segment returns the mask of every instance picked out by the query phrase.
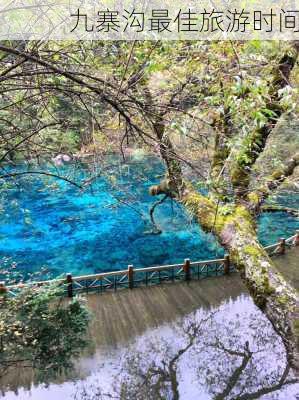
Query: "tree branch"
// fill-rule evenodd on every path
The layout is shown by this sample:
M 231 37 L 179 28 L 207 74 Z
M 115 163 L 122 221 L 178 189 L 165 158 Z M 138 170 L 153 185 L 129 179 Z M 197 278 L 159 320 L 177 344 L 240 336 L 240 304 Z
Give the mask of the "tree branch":
M 278 383 L 275 385 L 268 387 L 262 388 L 252 393 L 246 393 L 233 398 L 232 400 L 251 400 L 260 399 L 260 397 L 278 390 L 285 386 L 285 385 L 298 383 L 298 379 L 294 378 L 294 379 L 287 380 L 287 377 L 289 373 L 290 369 L 290 368 L 289 364 L 287 364 L 283 373 Z
M 254 210 L 258 211 L 259 208 L 262 204 L 288 177 L 292 175 L 296 167 L 299 166 L 299 152 L 290 159 L 280 168 L 274 171 L 259 188 L 250 192 L 247 196 L 247 200 L 249 201 L 249 207 Z
M 280 90 L 286 87 L 289 83 L 290 76 L 298 58 L 299 46 L 299 42 L 295 41 L 292 48 L 281 59 L 278 65 L 274 70 L 274 78 L 271 85 L 269 93 L 270 98 L 265 107 L 261 112 L 267 121 L 260 127 L 257 128 L 243 139 L 240 151 L 237 154 L 233 165 L 230 172 L 233 186 L 235 189 L 238 197 L 242 197 L 246 194 L 250 182 L 251 170 L 261 152 L 264 150 L 268 137 L 272 132 L 283 112 L 283 107 L 280 103 Z
M 222 392 L 215 396 L 214 400 L 224 400 L 231 392 L 239 381 L 240 377 L 246 368 L 251 358 L 253 353 L 249 350 L 249 344 L 247 341 L 244 347 L 244 352 L 242 353 L 242 361 L 240 365 L 234 370 L 232 374 L 229 378 L 227 384 L 225 388 Z M 240 356 L 240 354 L 236 355 Z
M 6 179 L 21 176 L 28 175 L 32 175 L 34 174 L 39 175 L 43 175 L 51 177 L 62 180 L 80 189 L 83 189 L 83 187 L 75 182 L 59 175 L 45 172 L 41 171 L 23 171 L 25 172 L 7 173 L 9 174 L 0 175 L 0 179 Z
M 19 142 L 11 148 L 6 152 L 4 154 L 0 159 L 0 162 L 2 162 L 8 155 L 19 147 L 25 142 L 35 135 L 39 133 L 41 131 L 49 127 L 59 125 L 59 123 L 49 123 L 35 130 L 29 135 L 24 138 Z
M 156 230 L 157 235 L 158 234 L 162 233 L 162 232 L 159 228 L 154 218 L 154 212 L 157 206 L 160 205 L 169 197 L 167 193 L 163 198 L 155 202 L 150 209 L 150 215 L 151 221 Z
M 277 205 L 263 205 L 261 208 L 261 212 L 285 212 L 290 214 L 296 217 L 299 217 L 299 210 L 297 209 L 285 207 Z

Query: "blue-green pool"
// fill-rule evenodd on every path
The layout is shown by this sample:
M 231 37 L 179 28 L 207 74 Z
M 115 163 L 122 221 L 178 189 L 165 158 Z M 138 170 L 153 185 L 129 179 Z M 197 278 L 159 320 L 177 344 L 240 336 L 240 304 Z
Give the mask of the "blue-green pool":
M 158 224 L 162 231 L 161 235 L 153 234 L 148 212 L 150 207 L 156 200 L 148 194 L 149 187 L 158 182 L 163 172 L 163 167 L 157 159 L 148 158 L 144 161 L 133 161 L 129 164 L 122 165 L 119 159 L 114 159 L 112 167 L 96 165 L 97 173 L 104 171 L 98 178 L 81 190 L 65 182 L 48 177 L 35 175 L 27 175 L 1 185 L 0 212 L 0 264 L 1 278 L 7 278 L 9 272 L 17 280 L 35 277 L 42 279 L 56 277 L 68 271 L 75 275 L 123 269 L 132 264 L 137 267 L 180 262 L 186 257 L 194 260 L 215 258 L 223 255 L 223 249 L 219 246 L 211 235 L 204 233 L 176 203 L 168 200 L 156 210 L 155 216 Z M 259 220 L 259 236 L 264 245 L 272 243 L 282 236 L 291 236 L 299 226 L 299 220 L 284 213 L 264 214 Z M 90 172 L 86 166 L 78 164 L 65 167 L 63 171 L 54 171 L 78 182 L 88 178 L 94 171 Z M 293 207 L 299 207 L 299 194 L 280 198 L 280 201 Z M 20 171 L 26 167 L 19 166 Z

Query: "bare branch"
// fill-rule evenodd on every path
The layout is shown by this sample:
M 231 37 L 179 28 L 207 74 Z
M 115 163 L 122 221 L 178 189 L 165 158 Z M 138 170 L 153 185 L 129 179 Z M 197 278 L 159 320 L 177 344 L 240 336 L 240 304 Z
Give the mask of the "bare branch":
M 59 175 L 42 171 L 23 171 L 25 172 L 20 172 L 10 173 L 2 175 L 0 175 L 0 179 L 7 179 L 21 176 L 30 175 L 43 175 L 55 178 L 61 180 L 62 180 L 80 189 L 83 189 L 83 187 L 75 182 L 69 179 Z

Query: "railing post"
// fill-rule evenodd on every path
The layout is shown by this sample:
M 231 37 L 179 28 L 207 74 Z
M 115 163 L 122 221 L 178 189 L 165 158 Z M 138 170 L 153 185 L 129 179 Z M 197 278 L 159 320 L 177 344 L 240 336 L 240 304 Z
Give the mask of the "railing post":
M 1 281 L 0 284 L 0 295 L 6 295 L 8 291 L 4 281 Z
M 284 255 L 285 254 L 286 246 L 286 240 L 283 238 L 282 237 L 279 241 L 279 245 L 276 253 L 280 255 Z
M 72 298 L 73 296 L 73 280 L 72 275 L 73 274 L 69 273 L 66 275 L 67 287 L 67 293 L 69 298 Z
M 190 265 L 190 259 L 185 259 L 184 262 L 183 271 L 184 269 L 185 277 L 185 281 L 189 282 L 191 280 Z
M 128 268 L 128 276 L 129 288 L 132 289 L 134 288 L 134 272 L 133 265 L 129 265 Z
M 225 275 L 229 275 L 230 273 L 230 258 L 228 254 L 227 253 L 224 257 L 224 273 Z
M 297 230 L 295 234 L 295 236 L 293 240 L 293 245 L 295 246 L 299 246 L 299 230 Z

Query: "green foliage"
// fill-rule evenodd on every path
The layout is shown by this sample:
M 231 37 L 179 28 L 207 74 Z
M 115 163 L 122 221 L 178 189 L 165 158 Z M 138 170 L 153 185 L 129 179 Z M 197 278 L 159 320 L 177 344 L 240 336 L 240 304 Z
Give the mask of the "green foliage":
M 219 215 L 226 216 L 231 215 L 233 213 L 234 209 L 234 204 L 228 204 L 223 206 L 222 206 L 219 211 Z
M 124 41 L 64 42 L 45 42 L 37 47 L 39 57 L 74 75 L 88 84 L 97 88 L 127 109 L 134 123 L 144 129 L 148 128 L 145 121 L 138 113 L 135 105 L 130 109 L 132 99 L 151 106 L 147 111 L 151 117 L 172 101 L 172 106 L 190 110 L 190 115 L 219 125 L 223 119 L 225 109 L 229 109 L 230 119 L 235 131 L 228 143 L 228 148 L 232 148 L 240 137 L 244 137 L 255 127 L 261 128 L 272 112 L 267 107 L 272 69 L 286 44 L 254 40 L 246 42 L 221 42 L 189 41 L 165 42 L 137 41 L 133 43 Z M 56 122 L 57 126 L 52 126 L 44 129 L 27 142 L 11 151 L 6 158 L 15 160 L 34 158 L 36 154 L 48 159 L 59 152 L 75 153 L 81 150 L 91 152 L 99 148 L 102 152 L 118 151 L 124 125 L 120 124 L 115 113 L 98 93 L 93 93 L 84 85 L 76 84 L 61 74 L 51 72 L 39 66 L 37 75 L 30 73 L 37 68 L 29 61 L 22 63 L 10 73 L 5 73 L 15 61 L 15 57 L 4 53 L 0 61 L 0 74 L 4 74 L 3 93 L 0 103 L 1 114 L 0 129 L 6 140 L 0 146 L 0 156 L 20 142 L 26 135 L 39 127 L 41 123 L 46 124 Z M 197 133 L 202 127 L 194 126 L 194 132 L 190 132 L 190 116 L 171 112 L 165 119 L 171 121 L 167 129 L 179 137 Z M 294 91 L 289 89 L 280 95 L 285 108 L 289 111 L 295 108 Z M 30 41 L 19 45 L 15 42 L 6 42 L 7 46 L 14 47 L 35 54 L 35 43 Z M 99 142 L 95 132 L 101 133 Z M 130 136 L 131 142 L 139 140 Z M 18 76 L 17 85 L 13 75 Z M 106 135 L 106 142 L 100 139 Z
M 74 359 L 87 344 L 85 337 L 89 319 L 89 314 L 82 301 L 78 297 L 70 301 L 63 298 L 58 287 L 54 286 L 48 288 L 24 289 L 15 297 L 0 296 L 0 377 L 16 366 L 31 366 L 41 378 L 53 376 L 65 370 L 72 368 Z

